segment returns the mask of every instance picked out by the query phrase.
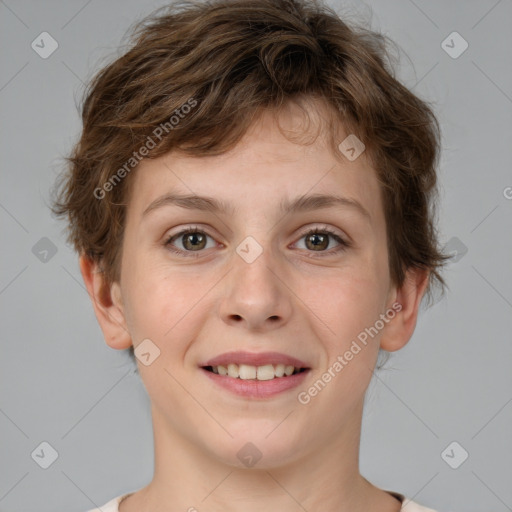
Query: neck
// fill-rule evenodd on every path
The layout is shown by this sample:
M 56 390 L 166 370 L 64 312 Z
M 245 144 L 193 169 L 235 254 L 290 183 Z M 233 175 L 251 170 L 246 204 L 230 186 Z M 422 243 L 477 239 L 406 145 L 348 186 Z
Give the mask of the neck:
M 291 462 L 264 467 L 241 468 L 219 461 L 187 436 L 170 429 L 158 410 L 152 409 L 153 420 L 155 463 L 153 480 L 147 487 L 123 500 L 120 512 L 160 510 L 171 510 L 223 512 L 233 512 L 241 510 L 248 512 L 277 509 L 281 512 L 296 512 L 300 510 L 313 510 L 362 512 L 371 509 L 393 512 L 400 511 L 400 503 L 389 494 L 375 487 L 360 475 L 358 463 L 362 410 L 355 415 L 358 421 L 346 424 L 342 432 L 337 432 L 336 437 L 328 442 L 324 439 L 319 441 L 319 449 L 305 450 L 300 458 L 291 457 Z

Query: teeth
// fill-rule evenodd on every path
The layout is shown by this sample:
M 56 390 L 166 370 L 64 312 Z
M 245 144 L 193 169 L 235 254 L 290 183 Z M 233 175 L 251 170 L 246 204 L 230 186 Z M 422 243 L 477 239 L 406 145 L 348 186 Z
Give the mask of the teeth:
M 239 367 L 239 375 L 240 379 L 246 380 L 251 379 L 255 379 L 257 375 L 257 369 L 255 366 L 251 366 L 243 364 L 242 363 Z
M 285 372 L 285 365 L 283 364 L 279 364 L 275 366 L 275 376 L 278 377 L 283 377 L 283 376 Z
M 294 370 L 294 366 L 288 365 L 289 366 L 285 366 L 285 375 L 289 376 L 292 375 L 292 374 Z
M 228 364 L 228 368 L 227 366 L 228 372 L 228 376 L 234 378 L 238 378 L 239 376 L 239 369 L 238 365 L 234 364 Z
M 223 376 L 228 376 L 234 378 L 239 378 L 243 380 L 259 380 L 263 381 L 267 380 L 271 380 L 277 377 L 290 376 L 300 370 L 292 365 L 287 365 L 281 364 L 273 365 L 269 364 L 256 367 L 251 365 L 241 364 L 239 365 L 232 363 L 225 366 L 220 365 L 212 368 L 213 372 Z
M 257 369 L 257 379 L 260 380 L 269 380 L 274 379 L 275 375 L 275 373 L 274 366 L 269 364 L 270 365 L 259 366 Z

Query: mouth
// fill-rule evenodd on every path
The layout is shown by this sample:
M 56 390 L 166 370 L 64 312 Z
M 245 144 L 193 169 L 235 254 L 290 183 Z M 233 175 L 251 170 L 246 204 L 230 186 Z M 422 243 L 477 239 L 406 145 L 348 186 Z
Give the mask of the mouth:
M 198 366 L 204 375 L 221 388 L 244 398 L 262 399 L 267 398 L 294 388 L 302 383 L 311 369 L 307 364 L 300 360 L 284 354 L 269 352 L 256 354 L 245 352 L 230 352 L 205 362 Z

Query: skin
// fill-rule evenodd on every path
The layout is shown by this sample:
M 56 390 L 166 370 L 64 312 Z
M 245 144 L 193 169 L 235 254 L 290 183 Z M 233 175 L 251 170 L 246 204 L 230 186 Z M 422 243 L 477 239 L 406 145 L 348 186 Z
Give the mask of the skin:
M 320 510 L 333 511 L 399 511 L 400 501 L 368 482 L 359 472 L 358 459 L 364 398 L 380 348 L 389 351 L 400 350 L 412 336 L 429 274 L 410 270 L 401 289 L 393 285 L 389 275 L 384 213 L 376 175 L 364 153 L 352 162 L 329 149 L 323 135 L 307 146 L 291 142 L 280 133 L 270 113 L 264 113 L 235 148 L 224 155 L 196 158 L 173 152 L 153 160 L 143 160 L 133 177 L 133 192 L 128 205 L 119 282 L 106 286 L 97 265 L 82 256 L 81 270 L 107 344 L 114 349 L 125 349 L 149 338 L 160 349 L 160 356 L 147 367 L 138 361 L 139 372 L 151 400 L 155 453 L 154 481 L 122 502 L 119 511 L 209 510 L 218 512 L 276 510 L 291 512 Z M 199 363 L 230 350 L 283 352 L 304 360 L 312 368 L 303 385 L 272 398 L 253 400 L 236 396 L 214 385 L 198 368 Z M 307 390 L 350 346 L 360 332 L 369 327 L 394 303 L 401 304 L 402 309 L 306 406 L 297 401 L 297 392 Z M 277 210 L 281 200 L 308 194 L 334 192 L 359 201 L 369 213 L 368 220 L 354 208 L 338 207 L 285 215 Z M 210 196 L 229 202 L 237 209 L 233 215 L 215 214 L 166 205 L 142 215 L 151 202 L 170 191 Z M 195 225 L 209 234 L 198 258 L 175 254 L 165 245 L 171 235 Z M 327 226 L 353 245 L 335 254 L 340 244 L 333 238 L 319 249 L 307 243 L 306 231 Z M 264 252 L 249 264 L 235 250 L 248 235 L 257 240 Z M 263 455 L 256 465 L 246 469 L 235 454 L 250 440 Z M 279 116 L 281 127 L 297 128 L 298 113 L 292 105 Z M 193 245 L 181 236 L 174 239 L 174 247 L 197 255 Z M 326 115 L 326 106 L 319 103 L 309 112 L 314 120 Z M 348 135 L 339 127 L 339 142 Z

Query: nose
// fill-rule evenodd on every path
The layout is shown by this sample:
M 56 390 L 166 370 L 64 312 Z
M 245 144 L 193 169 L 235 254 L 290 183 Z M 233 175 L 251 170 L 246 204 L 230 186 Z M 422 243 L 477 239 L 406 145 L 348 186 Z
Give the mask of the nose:
M 242 242 L 233 253 L 231 269 L 224 281 L 223 297 L 220 308 L 220 314 L 223 321 L 229 324 L 243 326 L 247 329 L 262 332 L 272 330 L 283 326 L 291 316 L 292 310 L 292 294 L 285 267 L 267 244 L 257 243 L 255 238 L 249 237 L 248 242 Z

